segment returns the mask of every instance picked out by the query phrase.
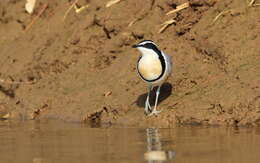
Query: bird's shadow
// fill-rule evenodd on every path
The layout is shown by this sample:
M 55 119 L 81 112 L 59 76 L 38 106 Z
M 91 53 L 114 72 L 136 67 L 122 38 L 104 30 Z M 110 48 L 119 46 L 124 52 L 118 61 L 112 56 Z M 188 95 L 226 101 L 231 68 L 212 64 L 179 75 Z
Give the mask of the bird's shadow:
M 171 94 L 172 90 L 172 86 L 169 82 L 165 83 L 161 86 L 160 93 L 158 101 L 158 104 L 168 98 Z M 148 92 L 147 92 L 144 94 L 140 95 L 136 101 L 137 106 L 140 107 L 145 107 L 145 103 L 147 96 Z M 154 106 L 155 102 L 156 95 L 156 91 L 158 87 L 157 85 L 156 87 L 154 87 L 152 91 L 150 93 L 150 99 L 149 97 L 150 105 L 153 106 Z

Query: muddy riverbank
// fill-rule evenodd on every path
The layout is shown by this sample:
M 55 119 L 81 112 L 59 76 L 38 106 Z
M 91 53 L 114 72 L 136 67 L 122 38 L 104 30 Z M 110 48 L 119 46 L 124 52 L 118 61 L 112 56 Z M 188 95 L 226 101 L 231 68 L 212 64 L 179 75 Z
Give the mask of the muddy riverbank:
M 30 15 L 24 11 L 25 0 L 0 1 L 0 118 L 7 119 L 40 119 L 47 118 L 96 124 L 102 123 L 111 124 L 116 123 L 131 126 L 141 126 L 150 125 L 162 127 L 169 127 L 177 124 L 206 124 L 217 125 L 221 124 L 236 125 L 260 125 L 260 68 L 260 36 L 260 6 L 248 6 L 245 0 L 169 0 L 165 1 L 143 0 L 125 0 L 106 8 L 107 1 L 90 1 L 78 0 L 78 6 L 89 5 L 86 9 L 79 13 L 72 10 L 67 12 L 72 2 L 65 0 L 38 0 L 34 14 Z M 163 112 L 157 117 L 146 117 L 143 113 L 144 101 L 146 93 L 146 85 L 138 78 L 135 67 L 139 53 L 130 47 L 131 45 L 143 39 L 153 39 L 164 52 L 172 56 L 174 65 L 173 74 L 163 87 L 159 107 Z M 189 2 L 190 6 L 171 15 L 165 14 L 185 2 Z M 162 33 L 158 33 L 164 22 L 173 18 L 177 23 L 170 24 Z

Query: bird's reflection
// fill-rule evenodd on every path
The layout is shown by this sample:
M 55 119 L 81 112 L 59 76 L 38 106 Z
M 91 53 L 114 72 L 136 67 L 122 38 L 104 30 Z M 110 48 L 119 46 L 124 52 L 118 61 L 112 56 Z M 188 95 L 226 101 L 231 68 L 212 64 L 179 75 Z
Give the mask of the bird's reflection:
M 144 157 L 148 162 L 149 163 L 158 163 L 163 162 L 167 160 L 173 159 L 175 155 L 175 152 L 173 151 L 165 151 L 163 150 L 159 132 L 157 128 L 148 128 L 146 129 L 147 143 L 147 151 L 144 155 Z

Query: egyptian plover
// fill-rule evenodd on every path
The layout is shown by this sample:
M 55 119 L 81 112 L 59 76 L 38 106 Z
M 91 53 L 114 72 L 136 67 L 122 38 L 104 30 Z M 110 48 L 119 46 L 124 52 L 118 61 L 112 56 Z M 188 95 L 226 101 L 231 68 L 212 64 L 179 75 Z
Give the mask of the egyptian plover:
M 136 48 L 140 51 L 141 55 L 138 60 L 137 63 L 137 69 L 138 73 L 142 80 L 146 82 L 148 85 L 148 93 L 145 104 L 145 110 L 144 110 L 147 115 L 151 115 L 160 113 L 161 111 L 156 110 L 158 99 L 160 92 L 161 85 L 164 83 L 169 76 L 171 72 L 172 63 L 171 62 L 171 57 L 165 54 L 165 53 L 158 49 L 158 48 L 154 42 L 150 40 L 144 40 L 133 46 L 131 47 Z M 150 104 L 149 101 L 150 91 L 156 86 L 158 86 L 156 93 L 156 98 L 154 108 L 152 109 Z

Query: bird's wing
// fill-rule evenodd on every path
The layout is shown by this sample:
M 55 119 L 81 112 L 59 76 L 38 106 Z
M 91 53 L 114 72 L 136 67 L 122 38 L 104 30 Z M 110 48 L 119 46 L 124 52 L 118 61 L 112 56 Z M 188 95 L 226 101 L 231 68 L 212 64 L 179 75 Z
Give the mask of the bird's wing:
M 163 52 L 162 52 L 166 58 L 166 60 L 168 68 L 168 73 L 170 74 L 171 73 L 172 65 L 173 64 L 172 61 L 172 57 L 168 55 Z

